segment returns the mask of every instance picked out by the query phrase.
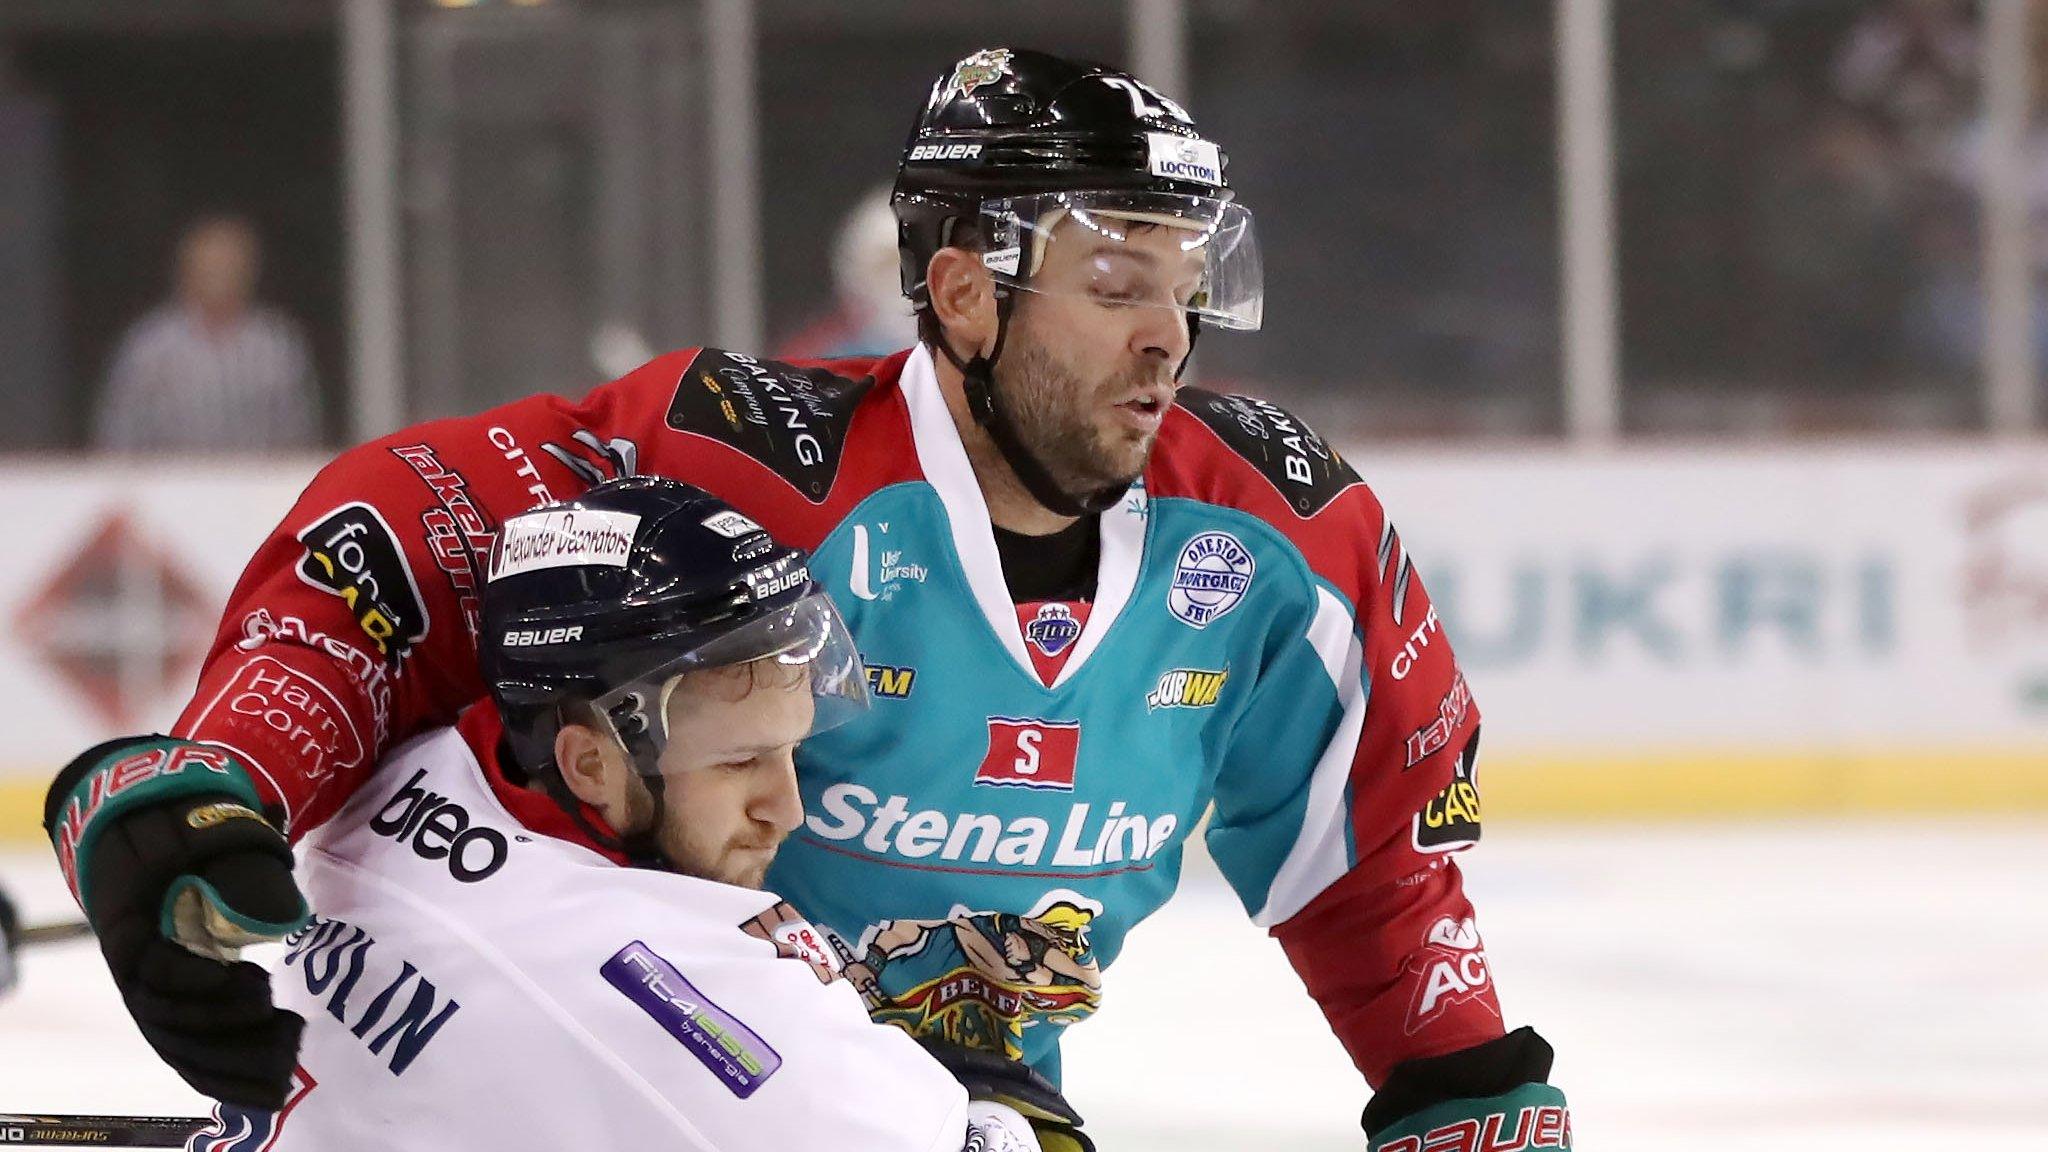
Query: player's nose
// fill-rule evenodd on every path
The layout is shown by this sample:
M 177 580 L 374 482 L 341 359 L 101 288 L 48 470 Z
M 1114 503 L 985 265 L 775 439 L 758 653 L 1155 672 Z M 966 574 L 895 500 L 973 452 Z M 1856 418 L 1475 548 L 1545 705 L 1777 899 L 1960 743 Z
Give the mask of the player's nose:
M 785 835 L 795 830 L 801 823 L 804 815 L 794 767 L 793 750 L 785 750 L 777 756 L 773 764 L 765 766 L 760 773 L 761 786 L 751 807 L 751 814 L 757 821 L 774 827 L 778 833 Z
M 1142 357 L 1163 360 L 1168 366 L 1178 366 L 1191 347 L 1186 313 L 1177 309 L 1161 307 L 1138 307 L 1127 310 L 1134 319 L 1129 342 L 1130 350 Z

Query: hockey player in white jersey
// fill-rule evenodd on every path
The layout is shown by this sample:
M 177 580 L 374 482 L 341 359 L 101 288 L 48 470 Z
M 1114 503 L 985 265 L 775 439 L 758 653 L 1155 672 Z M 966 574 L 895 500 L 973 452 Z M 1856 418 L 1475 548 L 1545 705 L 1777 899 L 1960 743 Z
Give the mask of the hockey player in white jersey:
M 864 669 L 836 609 L 810 579 L 803 556 L 700 488 L 646 476 L 620 480 L 505 522 L 482 603 L 483 666 L 493 701 L 394 750 L 371 783 L 301 847 L 312 920 L 292 936 L 275 983 L 280 1004 L 307 1020 L 289 1099 L 275 1114 L 223 1105 L 217 1129 L 194 1139 L 198 1149 L 651 1149 L 732 1152 L 790 1148 L 1036 1152 L 1041 1144 L 1014 1103 L 1050 1123 L 1045 1148 L 1087 1148 L 1051 1085 L 999 1060 L 952 1073 L 900 1030 L 872 1023 L 822 935 L 759 884 L 781 841 L 803 818 L 791 754 L 798 741 L 866 710 Z M 232 821 L 251 812 L 222 802 L 190 818 Z

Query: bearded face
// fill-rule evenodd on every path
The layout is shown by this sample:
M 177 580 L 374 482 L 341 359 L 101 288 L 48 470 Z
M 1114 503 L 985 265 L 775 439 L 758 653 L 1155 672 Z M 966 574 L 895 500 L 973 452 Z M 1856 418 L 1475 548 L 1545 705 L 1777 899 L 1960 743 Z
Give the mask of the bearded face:
M 1079 493 L 1129 485 L 1142 473 L 1172 397 L 1172 367 L 1154 358 L 1124 357 L 1121 363 L 1093 373 L 1070 361 L 1074 354 L 1027 316 L 1053 311 L 1059 302 L 1027 299 L 1019 309 L 1009 346 L 996 366 L 997 396 L 1027 449 L 1045 466 L 1063 491 Z

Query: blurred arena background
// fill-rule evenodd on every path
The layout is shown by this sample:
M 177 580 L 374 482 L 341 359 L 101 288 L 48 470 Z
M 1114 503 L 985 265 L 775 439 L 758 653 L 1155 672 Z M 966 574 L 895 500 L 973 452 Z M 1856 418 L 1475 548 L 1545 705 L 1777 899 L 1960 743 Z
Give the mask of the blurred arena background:
M 1205 338 L 1195 368 L 1204 384 L 1271 397 L 1327 433 L 1386 501 L 1433 591 L 1488 721 L 1480 775 L 1488 837 L 1467 862 L 1508 1014 L 1552 1037 L 1584 1149 L 2040 1147 L 2048 1111 L 2048 386 L 2048 4 L 2022 0 L 1046 0 L 1028 5 L 887 0 L 0 0 L 0 760 L 0 875 L 38 921 L 67 910 L 35 825 L 47 776 L 88 743 L 175 716 L 240 565 L 324 457 L 354 439 L 535 392 L 578 393 L 663 349 L 699 343 L 800 355 L 907 345 L 882 189 L 929 78 L 973 48 L 1009 42 L 1123 63 L 1190 108 L 1232 157 L 1232 181 L 1259 218 L 1268 285 L 1265 331 Z M 1131 941 L 1102 1015 L 1071 1040 L 1070 1085 L 1105 1150 L 1355 1146 L 1364 1089 L 1281 959 L 1198 860 L 1179 900 Z M 198 1102 L 149 1058 L 84 944 L 37 949 L 0 1017 L 0 1111 L 196 1111 Z M 180 309 L 202 305 L 240 326 L 280 383 L 261 408 L 185 416 L 134 402 Z

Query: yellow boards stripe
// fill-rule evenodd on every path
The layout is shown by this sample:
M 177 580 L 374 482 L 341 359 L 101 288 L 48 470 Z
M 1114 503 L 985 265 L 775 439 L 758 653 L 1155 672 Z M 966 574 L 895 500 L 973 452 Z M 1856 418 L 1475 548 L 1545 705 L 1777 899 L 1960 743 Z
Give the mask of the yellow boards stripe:
M 1754 816 L 1817 814 L 1886 814 L 2048 811 L 2048 748 L 1935 749 L 1660 752 L 1588 755 L 1480 756 L 1476 784 L 1490 826 L 1522 819 Z M 31 843 L 41 840 L 40 820 L 46 774 L 0 771 L 0 842 Z M 907 691 L 911 682 L 907 673 L 896 686 Z

